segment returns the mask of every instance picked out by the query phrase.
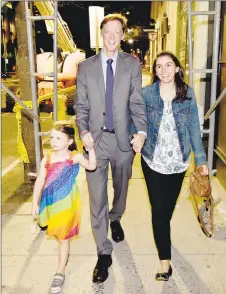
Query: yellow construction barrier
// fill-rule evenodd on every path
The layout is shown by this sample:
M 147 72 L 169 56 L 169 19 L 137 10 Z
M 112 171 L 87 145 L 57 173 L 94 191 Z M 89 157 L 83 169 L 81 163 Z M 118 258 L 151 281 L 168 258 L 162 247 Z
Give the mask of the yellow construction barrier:
M 21 111 L 23 108 L 20 104 L 16 103 L 14 107 L 13 111 L 16 112 L 16 116 L 18 123 L 18 128 L 17 141 L 17 145 L 18 149 L 19 157 L 24 163 L 30 163 L 28 154 L 22 138 L 22 132 L 21 115 Z M 32 109 L 32 101 L 23 101 L 24 104 L 31 109 Z
M 64 120 L 66 117 L 66 104 L 65 106 L 66 100 L 66 95 L 64 95 L 60 94 L 62 95 L 58 95 L 57 108 L 57 120 Z
M 24 163 L 29 163 L 29 157 L 25 146 L 22 137 L 21 113 L 21 111 L 23 108 L 20 104 L 16 103 L 13 110 L 16 114 L 16 116 L 18 123 L 18 129 L 17 142 L 19 157 Z M 59 90 L 57 93 L 58 93 L 58 109 L 57 114 L 58 120 L 63 120 L 65 119 L 66 109 L 66 94 L 70 92 L 71 92 L 75 93 L 76 87 L 77 86 L 73 86 L 68 88 Z M 53 100 L 54 94 L 55 93 L 48 93 L 50 94 L 43 95 L 39 97 L 37 101 L 38 105 L 43 101 L 49 99 Z M 32 101 L 23 101 L 24 104 L 32 110 Z

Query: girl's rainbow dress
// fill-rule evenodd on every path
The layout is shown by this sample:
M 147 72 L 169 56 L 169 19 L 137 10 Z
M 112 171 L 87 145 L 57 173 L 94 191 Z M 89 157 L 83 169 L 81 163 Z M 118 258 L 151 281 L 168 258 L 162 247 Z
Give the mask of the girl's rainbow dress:
M 58 162 L 50 163 L 50 155 L 48 155 L 45 167 L 47 171 L 46 177 L 46 181 L 41 198 L 39 213 L 39 223 L 41 227 L 47 226 L 47 236 L 51 237 L 53 236 L 60 240 L 65 240 L 70 239 L 78 235 L 80 226 L 81 210 L 80 194 L 76 182 L 76 177 L 79 171 L 79 165 L 74 163 L 70 158 L 62 162 Z

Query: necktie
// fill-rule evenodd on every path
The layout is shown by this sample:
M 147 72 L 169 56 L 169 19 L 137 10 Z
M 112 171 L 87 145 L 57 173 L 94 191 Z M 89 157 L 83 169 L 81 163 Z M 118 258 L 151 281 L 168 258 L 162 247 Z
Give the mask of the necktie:
M 112 131 L 114 127 L 113 122 L 112 100 L 113 94 L 114 76 L 112 65 L 113 60 L 112 59 L 108 59 L 107 62 L 106 79 L 106 83 L 105 108 L 106 115 L 105 118 L 105 124 L 106 128 L 110 131 Z

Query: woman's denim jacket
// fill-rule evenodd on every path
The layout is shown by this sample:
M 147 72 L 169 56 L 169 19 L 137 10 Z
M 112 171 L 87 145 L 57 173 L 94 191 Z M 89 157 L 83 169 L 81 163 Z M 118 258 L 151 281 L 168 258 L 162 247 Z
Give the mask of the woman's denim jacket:
M 182 154 L 183 162 L 185 162 L 188 160 L 191 150 L 193 151 L 196 165 L 201 165 L 206 164 L 206 155 L 204 151 L 201 137 L 199 120 L 196 99 L 194 91 L 192 88 L 188 87 L 187 93 L 187 97 L 192 99 L 187 99 L 182 102 L 177 102 L 173 98 L 172 105 L 172 109 L 179 141 L 180 146 Z M 143 155 L 151 160 L 153 159 L 154 152 L 157 141 L 158 134 L 162 116 L 163 114 L 164 103 L 160 95 L 159 84 L 159 80 L 153 84 L 145 87 L 142 89 L 142 94 L 145 105 L 145 109 L 147 117 L 148 131 L 147 138 L 143 147 L 142 152 Z

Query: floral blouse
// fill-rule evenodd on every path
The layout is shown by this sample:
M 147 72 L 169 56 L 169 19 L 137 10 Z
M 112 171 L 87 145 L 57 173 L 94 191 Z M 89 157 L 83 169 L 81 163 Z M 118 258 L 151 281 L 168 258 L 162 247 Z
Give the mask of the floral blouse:
M 190 158 L 184 163 L 182 159 L 182 155 L 179 143 L 178 135 L 177 134 L 175 122 L 172 110 L 172 101 L 168 101 L 163 98 L 164 104 L 164 108 L 158 135 L 157 142 L 154 153 L 153 159 L 152 161 L 144 156 L 143 157 L 145 161 L 151 169 L 162 174 L 167 174 L 180 173 L 185 171 L 188 167 L 190 162 Z

